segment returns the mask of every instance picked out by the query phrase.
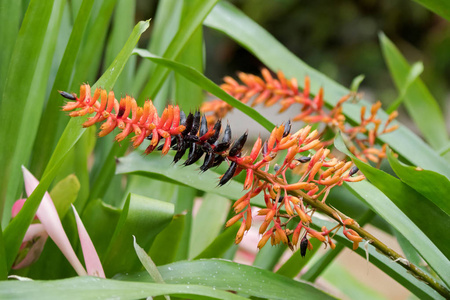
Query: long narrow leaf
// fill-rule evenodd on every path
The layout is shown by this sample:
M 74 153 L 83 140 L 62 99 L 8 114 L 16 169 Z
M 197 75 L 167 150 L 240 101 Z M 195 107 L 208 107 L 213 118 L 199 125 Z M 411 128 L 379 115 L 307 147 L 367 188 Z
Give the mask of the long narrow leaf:
M 450 182 L 446 177 L 434 172 L 411 166 L 407 166 L 401 163 L 398 159 L 394 157 L 392 151 L 388 151 L 388 155 L 389 163 L 398 177 L 405 183 L 431 201 L 449 216 L 450 216 L 450 202 L 448 199 L 450 188 Z
M 333 297 L 316 288 L 308 283 L 293 280 L 266 270 L 261 269 L 224 260 L 210 259 L 212 260 L 200 260 L 180 262 L 158 267 L 161 274 L 166 283 L 207 285 L 217 289 L 229 290 L 248 295 L 270 299 L 334 299 Z M 140 281 L 146 282 L 150 280 L 149 276 L 141 272 L 129 276 L 123 275 L 116 278 L 129 281 Z
M 132 236 L 136 237 L 148 252 L 155 238 L 170 222 L 174 213 L 174 208 L 173 204 L 133 194 L 129 194 L 114 233 L 105 256 L 102 262 L 106 273 L 108 277 L 120 272 L 135 271 L 141 269 L 141 264 L 136 256 L 132 241 Z
M 432 11 L 444 18 L 450 21 L 450 5 L 448 1 L 444 0 L 413 0 L 416 2 L 427 8 Z
M 217 97 L 223 100 L 231 105 L 235 108 L 240 110 L 256 121 L 269 131 L 273 129 L 275 125 L 262 116 L 260 113 L 231 96 L 210 80 L 203 75 L 203 74 L 191 67 L 177 62 L 162 58 L 152 54 L 146 50 L 142 49 L 137 49 L 133 51 L 140 56 L 151 60 L 166 67 L 173 69 L 175 71 Z
M 49 281 L 29 281 L 25 282 L 15 281 L 6 281 L 0 282 L 0 298 L 7 299 L 28 299 L 32 298 L 38 300 L 60 300 L 63 294 L 65 300 L 72 300 L 85 299 L 87 300 L 120 298 L 125 300 L 142 299 L 163 295 L 173 295 L 181 298 L 190 299 L 223 299 L 230 300 L 247 299 L 228 292 L 220 290 L 215 290 L 210 287 L 188 284 L 161 284 L 153 283 L 125 282 L 108 279 L 102 279 L 91 277 L 75 277 L 69 279 Z
M 188 14 L 183 18 L 178 31 L 162 56 L 167 59 L 172 60 L 176 59 L 185 46 L 187 42 L 197 29 L 201 26 L 203 21 L 211 10 L 219 0 L 205 0 L 203 1 L 196 1 L 195 6 L 190 9 Z M 152 78 L 144 88 L 138 100 L 141 104 L 146 97 L 154 97 L 166 78 L 169 72 L 167 69 L 161 66 L 157 66 L 154 70 Z
M 448 136 L 443 115 L 436 101 L 420 78 L 417 78 L 411 82 L 409 87 L 404 90 L 404 104 L 410 115 L 426 139 L 434 149 L 439 149 L 445 145 L 448 141 Z M 397 88 L 402 94 L 404 86 L 408 85 L 409 75 L 412 69 L 406 60 L 392 42 L 382 32 L 379 37 L 383 52 L 384 57 Z
M 14 48 L 6 78 L 4 88 L 0 104 L 0 140 L 8 147 L 1 147 L 0 154 L 0 162 L 2 166 L 0 173 L 2 180 L 0 184 L 0 215 L 3 215 L 2 222 L 3 226 L 7 225 L 9 212 L 21 186 L 20 166 L 27 163 L 27 159 L 31 150 L 28 136 L 20 136 L 23 127 L 33 130 L 37 125 L 35 117 L 30 117 L 37 115 L 35 111 L 30 109 L 32 107 L 39 112 L 43 102 L 43 97 L 37 104 L 33 104 L 34 97 L 29 97 L 32 93 L 31 88 L 40 56 L 46 54 L 44 42 L 53 7 L 54 1 L 44 1 L 34 0 L 31 1 L 24 19 L 17 39 Z M 7 203 L 6 212 L 2 211 Z M 24 144 L 26 148 L 18 148 Z M 33 139 L 35 131 L 32 135 Z
M 63 129 L 63 125 L 69 121 L 66 115 L 61 113 L 60 109 L 62 100 L 57 90 L 69 91 L 71 87 L 73 71 L 81 66 L 75 62 L 79 52 L 82 39 L 87 26 L 91 10 L 94 2 L 89 0 L 84 0 L 76 19 L 68 42 L 55 79 L 38 131 L 39 141 L 37 141 L 33 149 L 31 167 L 37 176 L 41 176 L 47 163 L 56 144 L 57 139 L 61 134 Z

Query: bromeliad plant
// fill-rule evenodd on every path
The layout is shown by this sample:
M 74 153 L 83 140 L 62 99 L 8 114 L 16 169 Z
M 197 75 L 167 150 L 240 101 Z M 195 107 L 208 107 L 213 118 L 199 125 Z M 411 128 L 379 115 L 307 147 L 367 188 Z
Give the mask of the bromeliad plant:
M 194 299 L 201 298 L 240 299 L 248 297 L 278 299 L 333 298 L 313 284 L 319 276 L 344 291 L 333 279 L 337 277 L 348 283 L 355 280 L 350 272 L 342 271 L 334 258 L 347 246 L 421 299 L 449 298 L 450 241 L 442 232 L 448 231 L 448 188 L 449 184 L 448 136 L 439 107 L 419 78 L 417 64 L 411 69 L 393 44 L 381 34 L 382 50 L 401 96 L 385 113 L 378 103 L 373 105 L 303 62 L 243 12 L 226 1 L 210 0 L 158 1 L 156 16 L 152 16 L 152 33 L 147 50 L 135 48 L 143 32 L 151 25 L 147 20 L 136 23 L 136 1 L 114 0 L 96 1 L 33 0 L 1 2 L 0 14 L 3 22 L 0 28 L 0 139 L 4 146 L 0 148 L 0 205 L 2 229 L 0 241 L 0 298 L 59 298 L 62 293 L 70 299 L 123 297 L 136 298 L 165 295 Z M 226 36 L 247 49 L 270 70 L 283 70 L 276 75 L 263 69 L 262 77 L 243 73 L 235 80 L 227 77 L 221 88 L 202 74 L 210 57 L 204 55 L 204 45 L 211 45 L 202 30 L 203 25 Z M 231 107 L 240 110 L 271 133 L 266 140 L 245 134 L 235 138 L 224 118 Z M 289 121 L 277 127 L 247 104 L 279 105 L 282 110 L 297 111 L 290 120 L 308 123 L 297 132 Z M 98 254 L 96 270 L 90 270 L 89 256 L 83 260 L 84 247 L 76 232 L 81 218 Z M 368 223 L 397 238 L 405 254 L 404 258 L 361 227 Z M 59 213 L 73 205 L 81 215 L 61 214 L 61 222 L 50 223 L 41 208 L 49 191 Z M 63 228 L 73 249 L 70 254 L 61 247 L 79 274 L 105 275 L 106 279 L 77 276 L 58 247 L 58 238 L 52 230 Z M 396 107 L 404 105 L 422 133 L 424 140 L 394 120 Z M 23 196 L 22 164 L 40 180 L 26 201 L 14 202 Z M 255 234 L 257 240 L 251 242 L 256 257 L 250 267 L 235 262 Z M 95 84 L 82 86 L 80 96 L 62 93 L 71 103 L 62 114 L 60 90 L 77 91 L 83 81 Z M 372 293 L 372 289 L 359 280 L 344 293 Z M 348 163 L 332 149 L 332 138 L 340 130 L 334 145 L 353 161 Z M 329 249 L 320 259 L 308 261 L 323 243 Z M 205 90 L 219 99 L 202 105 Z M 382 169 L 391 166 L 397 178 L 374 167 L 383 162 Z M 287 248 L 300 248 L 284 263 Z M 95 139 L 95 124 L 100 122 L 102 139 Z M 13 282 L 7 279 L 28 277 L 37 281 Z M 125 155 L 131 143 L 142 150 Z M 114 94 L 131 93 L 116 101 Z M 241 241 L 237 255 L 232 244 Z M 47 233 L 50 238 L 38 253 Z M 39 228 L 41 239 L 36 236 L 33 228 Z M 170 98 L 178 105 L 167 105 Z
M 167 154 L 170 148 L 175 149 L 174 162 L 178 162 L 188 150 L 189 154 L 183 165 L 195 164 L 205 153 L 204 163 L 199 168 L 203 172 L 226 161 L 230 165 L 217 184 L 221 187 L 244 170 L 245 174 L 244 190 L 250 190 L 233 204 L 236 215 L 227 222 L 227 227 L 242 219 L 235 241 L 238 245 L 252 224 L 252 206 L 249 200 L 263 192 L 266 208 L 259 210 L 258 214 L 267 216 L 259 230 L 262 237 L 257 248 L 262 248 L 270 238 L 273 246 L 282 242 L 294 250 L 300 240 L 306 239 L 305 233 L 323 242 L 327 241 L 333 249 L 335 247 L 329 235 L 341 228 L 340 224 L 329 231 L 324 227 L 320 233 L 310 228 L 311 217 L 317 207 L 312 203 L 303 202 L 304 197 L 289 196 L 289 191 L 304 194 L 312 200 L 324 204 L 332 187 L 340 185 L 345 181 L 352 182 L 363 180 L 363 175 L 353 177 L 359 170 L 352 163 L 329 157 L 331 151 L 323 147 L 319 139 L 317 130 L 311 130 L 311 126 L 307 126 L 292 134 L 290 120 L 284 125 L 274 128 L 268 140 L 264 142 L 258 137 L 249 154 L 245 154 L 244 147 L 247 140 L 247 132 L 232 143 L 231 139 L 232 133 L 228 123 L 220 140 L 222 120 L 217 120 L 214 125 L 208 127 L 207 118 L 198 112 L 187 115 L 177 107 L 170 105 L 159 115 L 151 100 L 147 100 L 143 107 L 138 107 L 134 98 L 127 96 L 118 101 L 113 94 L 97 87 L 92 97 L 89 85 L 81 85 L 79 96 L 65 92 L 60 92 L 62 96 L 72 101 L 63 106 L 63 111 L 72 111 L 69 115 L 73 117 L 82 116 L 88 113 L 96 113 L 82 125 L 86 128 L 98 122 L 106 121 L 100 126 L 99 136 L 105 136 L 117 128 L 122 131 L 115 136 L 115 140 L 119 142 L 132 133 L 133 147 L 138 147 L 146 139 L 150 140 L 150 144 L 144 151 L 147 155 L 155 149 L 161 150 L 163 155 Z M 344 225 L 354 225 L 354 220 L 346 218 L 342 220 L 343 232 L 354 244 L 354 250 L 363 239 L 351 229 L 346 229 Z M 297 182 L 289 183 L 286 178 L 286 170 L 298 169 L 301 164 L 305 165 L 301 170 L 301 177 Z M 271 168 L 271 164 L 280 154 L 284 156 L 281 164 Z M 292 231 L 287 227 L 291 221 L 297 221 L 298 225 Z M 316 153 L 311 156 L 304 156 L 312 150 Z M 163 143 L 158 148 L 159 142 L 164 139 Z

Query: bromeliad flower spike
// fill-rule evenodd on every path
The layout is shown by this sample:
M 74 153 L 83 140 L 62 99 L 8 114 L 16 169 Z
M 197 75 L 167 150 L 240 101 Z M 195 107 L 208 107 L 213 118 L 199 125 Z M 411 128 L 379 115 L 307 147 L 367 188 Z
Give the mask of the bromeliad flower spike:
M 188 150 L 188 155 L 184 165 L 196 163 L 205 154 L 204 162 L 200 168 L 203 172 L 224 162 L 228 163 L 229 167 L 219 182 L 219 186 L 224 185 L 235 176 L 244 171 L 246 175 L 244 186 L 247 193 L 233 204 L 235 214 L 227 223 L 227 227 L 242 219 L 242 223 L 236 237 L 236 243 L 240 242 L 252 223 L 251 206 L 250 199 L 259 194 L 263 194 L 266 206 L 259 210 L 259 214 L 264 216 L 264 221 L 259 230 L 262 235 L 257 248 L 263 247 L 270 239 L 272 244 L 284 243 L 293 248 L 299 244 L 302 256 L 312 245 L 307 238 L 315 238 L 335 248 L 332 238 L 341 227 L 344 235 L 353 243 L 353 249 L 357 249 L 359 244 L 364 239 L 382 253 L 431 286 L 443 295 L 448 295 L 448 290 L 423 271 L 384 244 L 374 236 L 359 226 L 357 222 L 329 206 L 325 202 L 331 188 L 346 181 L 359 181 L 364 179 L 364 175 L 358 175 L 359 170 L 350 163 L 330 157 L 330 152 L 319 140 L 319 133 L 307 126 L 292 134 L 290 122 L 274 128 L 268 140 L 263 142 L 259 137 L 248 154 L 243 150 L 247 139 L 247 132 L 232 143 L 229 123 L 221 136 L 222 123 L 219 119 L 212 126 L 208 125 L 207 118 L 198 112 L 185 116 L 178 106 L 168 105 L 160 116 L 150 100 L 146 101 L 143 107 L 138 107 L 135 99 L 129 96 L 116 101 L 113 91 L 108 92 L 98 88 L 91 97 L 90 85 L 81 85 L 79 96 L 65 92 L 60 92 L 62 96 L 70 100 L 62 109 L 70 112 L 70 116 L 75 117 L 96 113 L 82 125 L 86 127 L 105 121 L 100 127 L 100 136 L 105 136 L 118 127 L 121 131 L 115 137 L 119 142 L 132 133 L 133 146 L 137 147 L 147 139 L 151 141 L 144 153 L 149 153 L 157 149 L 165 155 L 171 148 L 176 151 L 173 161 L 178 162 Z M 312 215 L 316 210 L 322 212 L 339 223 L 331 229 L 323 227 L 319 232 L 311 228 Z M 289 183 L 286 178 L 286 172 L 291 169 L 301 169 L 300 181 Z M 298 221 L 293 230 L 289 229 L 287 224 Z M 282 161 L 281 166 L 272 163 L 278 155 L 277 161 Z
M 361 107 L 361 123 L 355 126 L 351 126 L 345 122 L 346 119 L 342 112 L 342 107 L 348 100 L 353 98 L 351 94 L 343 96 L 331 110 L 327 111 L 324 106 L 324 91 L 321 87 L 314 98 L 310 97 L 310 78 L 306 75 L 303 91 L 299 91 L 296 77 L 288 80 L 280 70 L 277 74 L 277 78 L 273 77 L 268 69 L 261 69 L 262 77 L 242 72 L 238 74 L 241 83 L 228 76 L 224 78 L 225 83 L 220 86 L 223 90 L 244 103 L 251 102 L 252 106 L 262 104 L 269 106 L 279 103 L 281 112 L 291 108 L 294 103 L 300 107 L 298 115 L 294 117 L 292 121 L 302 121 L 308 124 L 315 123 L 320 123 L 333 130 L 337 129 L 347 136 L 346 142 L 349 149 L 354 155 L 365 162 L 370 161 L 380 164 L 382 159 L 386 157 L 386 144 L 379 148 L 375 147 L 375 141 L 379 135 L 391 132 L 397 129 L 398 125 L 389 126 L 391 122 L 397 117 L 397 111 L 393 112 L 382 127 L 381 121 L 376 115 L 381 106 L 379 101 L 371 107 L 369 116 L 366 115 L 366 107 Z M 223 101 L 218 99 L 203 103 L 201 111 L 206 114 L 209 121 L 213 122 L 217 119 L 223 118 L 234 107 Z M 361 137 L 360 134 L 367 134 L 368 137 Z
M 341 161 L 335 158 L 329 158 L 330 150 L 323 148 L 318 138 L 318 132 L 307 126 L 292 134 L 290 121 L 274 129 L 267 141 L 263 142 L 259 137 L 248 155 L 242 151 L 247 140 L 247 132 L 232 143 L 230 124 L 227 125 L 221 138 L 222 121 L 217 120 L 213 126 L 208 126 L 206 117 L 197 112 L 187 116 L 176 106 L 169 105 L 159 116 L 151 101 L 146 101 L 143 108 L 137 106 L 135 99 L 127 95 L 119 101 L 115 99 L 113 92 L 97 89 L 92 97 L 89 84 L 80 87 L 80 97 L 64 92 L 60 94 L 70 100 L 62 109 L 66 111 L 71 110 L 70 116 L 74 117 L 92 113 L 96 113 L 82 125 L 86 127 L 107 120 L 100 127 L 100 137 L 110 133 L 117 127 L 122 131 L 115 136 L 119 142 L 132 133 L 133 146 L 138 147 L 146 138 L 151 142 L 144 152 L 148 154 L 156 149 L 161 150 L 164 156 L 171 148 L 175 150 L 174 162 L 178 162 L 188 150 L 188 155 L 184 165 L 190 165 L 198 161 L 205 154 L 200 170 L 203 172 L 226 161 L 230 165 L 217 184 L 221 186 L 243 171 L 247 174 L 243 188 L 249 191 L 232 205 L 236 214 L 225 224 L 229 226 L 242 219 L 242 223 L 236 237 L 236 244 L 241 241 L 245 232 L 249 230 L 252 223 L 251 198 L 263 192 L 266 208 L 260 209 L 259 214 L 266 217 L 260 228 L 262 236 L 257 248 L 263 247 L 270 237 L 272 245 L 283 243 L 288 245 L 293 249 L 306 234 L 335 247 L 329 236 L 343 226 L 346 233 L 345 222 L 328 231 L 325 227 L 320 233 L 310 228 L 311 216 L 316 209 L 309 201 L 324 203 L 331 188 L 346 181 L 358 181 L 364 179 L 364 175 L 355 175 L 359 171 L 349 162 Z M 286 170 L 296 169 L 303 164 L 301 179 L 289 184 L 286 179 Z M 279 155 L 284 155 L 281 164 L 271 168 L 272 161 Z M 356 248 L 362 239 L 355 231 L 351 233 Z M 295 220 L 299 222 L 294 231 L 288 229 L 287 225 Z M 301 192 L 303 196 L 289 195 L 292 191 Z M 309 150 L 315 153 L 308 157 Z

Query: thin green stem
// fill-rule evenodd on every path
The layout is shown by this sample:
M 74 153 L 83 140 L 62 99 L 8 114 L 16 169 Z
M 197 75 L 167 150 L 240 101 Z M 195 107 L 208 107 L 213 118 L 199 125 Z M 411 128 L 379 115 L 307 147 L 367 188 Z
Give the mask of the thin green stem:
M 423 281 L 443 296 L 448 299 L 450 298 L 450 292 L 446 287 L 442 285 L 429 275 L 424 272 L 401 255 L 390 248 L 355 222 L 355 225 L 346 225 L 347 228 L 350 228 L 357 232 L 361 237 L 368 241 L 380 252 L 404 268 L 418 279 Z M 342 213 L 320 201 L 312 198 L 300 190 L 289 191 L 289 194 L 300 198 L 314 208 L 327 215 L 343 225 L 344 221 L 349 218 Z M 286 185 L 282 180 L 260 170 L 254 170 L 254 174 L 266 182 L 276 182 L 281 185 Z

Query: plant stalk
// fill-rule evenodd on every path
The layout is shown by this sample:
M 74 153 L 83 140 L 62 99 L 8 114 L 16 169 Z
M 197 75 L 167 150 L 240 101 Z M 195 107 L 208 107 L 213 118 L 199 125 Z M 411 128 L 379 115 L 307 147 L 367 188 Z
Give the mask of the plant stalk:
M 418 279 L 423 281 L 441 295 L 447 299 L 450 299 L 450 292 L 446 287 L 442 285 L 429 275 L 424 272 L 401 255 L 390 248 L 355 222 L 355 225 L 346 225 L 346 227 L 350 228 L 357 232 L 361 237 L 368 241 L 380 252 L 400 265 Z M 312 198 L 305 193 L 299 190 L 287 191 L 290 195 L 298 197 L 316 209 L 332 218 L 339 223 L 343 225 L 343 221 L 350 218 L 326 204 Z M 266 173 L 258 169 L 254 169 L 254 174 L 266 182 L 275 182 L 281 185 L 287 185 L 281 179 Z

